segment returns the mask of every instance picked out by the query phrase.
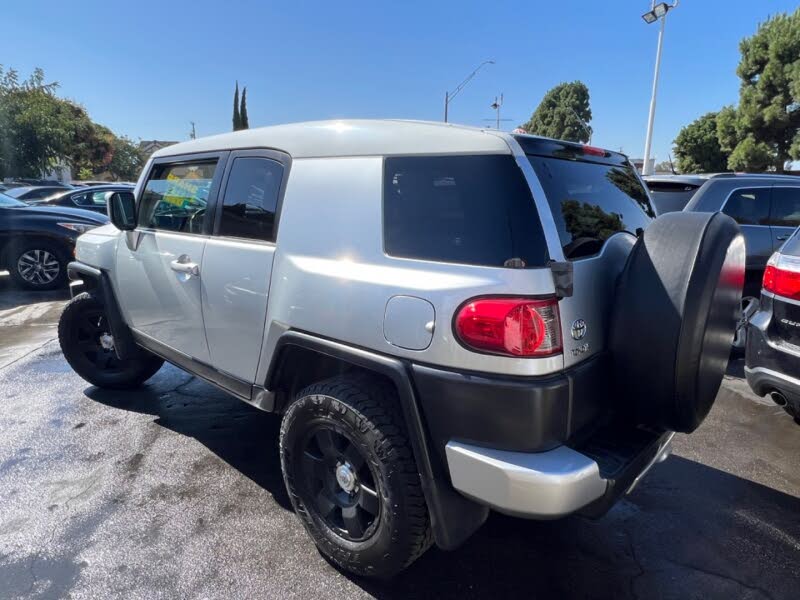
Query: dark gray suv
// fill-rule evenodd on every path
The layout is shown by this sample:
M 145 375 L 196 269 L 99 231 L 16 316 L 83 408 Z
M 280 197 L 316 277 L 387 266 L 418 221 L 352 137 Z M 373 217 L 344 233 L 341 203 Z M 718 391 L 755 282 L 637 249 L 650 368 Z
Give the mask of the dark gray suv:
M 723 212 L 737 221 L 745 238 L 746 246 L 746 272 L 742 298 L 742 315 L 752 313 L 756 308 L 764 270 L 771 255 L 778 250 L 800 224 L 800 177 L 787 175 L 755 174 L 730 174 L 715 176 L 704 183 L 684 208 L 687 212 Z M 738 348 L 744 348 L 744 329 L 740 329 L 733 344 Z

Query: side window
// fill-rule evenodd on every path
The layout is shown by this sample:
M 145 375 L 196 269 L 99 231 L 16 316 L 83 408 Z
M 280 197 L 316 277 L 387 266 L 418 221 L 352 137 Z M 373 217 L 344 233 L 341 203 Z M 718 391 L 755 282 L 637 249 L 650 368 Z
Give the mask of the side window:
M 736 220 L 739 224 L 746 225 L 764 225 L 768 224 L 770 205 L 770 188 L 755 188 L 753 189 L 743 189 L 735 190 L 729 197 L 724 207 L 723 212 Z
M 278 198 L 284 170 L 281 164 L 273 160 L 255 157 L 243 157 L 234 159 L 225 191 L 218 235 L 266 241 L 275 241 L 275 220 Z
M 216 168 L 216 160 L 212 161 L 185 162 L 177 164 L 164 164 L 156 166 L 145 186 L 138 212 L 138 223 L 140 227 L 169 231 L 199 234 L 203 232 L 209 193 Z
M 770 216 L 770 224 L 776 226 L 795 227 L 800 226 L 800 188 L 780 187 L 774 187 L 772 190 L 772 206 Z
M 87 206 L 91 204 L 90 195 L 87 193 L 80 193 L 82 194 L 73 195 L 72 198 L 73 203 L 78 206 Z
M 384 165 L 384 248 L 387 255 L 403 258 L 496 267 L 541 267 L 547 263 L 548 253 L 538 213 L 529 187 L 520 169 L 512 157 L 506 155 L 386 157 Z
M 100 192 L 95 192 L 91 194 L 91 204 L 97 206 L 106 206 L 107 200 L 113 192 L 107 191 L 102 191 Z

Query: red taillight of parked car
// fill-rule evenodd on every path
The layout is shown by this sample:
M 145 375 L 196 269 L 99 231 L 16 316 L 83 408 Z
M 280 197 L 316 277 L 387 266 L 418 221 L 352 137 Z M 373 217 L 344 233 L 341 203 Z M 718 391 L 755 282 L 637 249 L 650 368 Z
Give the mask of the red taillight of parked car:
M 762 285 L 764 290 L 780 296 L 792 299 L 800 299 L 800 259 L 775 253 L 768 262 L 764 273 Z
M 524 298 L 482 298 L 469 301 L 457 313 L 455 321 L 455 329 L 457 336 L 462 343 L 471 349 L 502 355 L 522 357 L 543 357 L 561 353 L 562 349 L 560 320 L 557 301 L 555 298 L 539 300 Z

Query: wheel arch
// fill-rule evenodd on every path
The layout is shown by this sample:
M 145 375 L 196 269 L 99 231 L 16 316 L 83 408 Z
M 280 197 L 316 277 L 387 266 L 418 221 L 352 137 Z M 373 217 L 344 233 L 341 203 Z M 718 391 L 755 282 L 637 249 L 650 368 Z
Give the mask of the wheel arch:
M 314 375 L 332 376 L 350 369 L 369 371 L 388 380 L 396 389 L 429 512 L 435 542 L 439 548 L 448 550 L 458 548 L 488 517 L 488 509 L 461 495 L 452 488 L 446 466 L 431 449 L 431 444 L 417 398 L 409 364 L 404 360 L 297 331 L 290 330 L 283 334 L 276 345 L 265 383 L 267 389 L 275 392 L 280 401 L 275 405 L 276 411 L 285 411 L 293 398 L 292 394 L 302 388 L 305 382 L 302 372 L 310 370 Z
M 72 261 L 67 266 L 67 274 L 70 281 L 70 289 L 73 297 L 84 291 L 92 291 L 100 300 L 103 304 L 115 343 L 115 352 L 120 360 L 137 357 L 141 352 L 139 347 L 135 342 L 131 330 L 125 322 L 115 295 L 109 274 L 105 271 L 78 261 Z

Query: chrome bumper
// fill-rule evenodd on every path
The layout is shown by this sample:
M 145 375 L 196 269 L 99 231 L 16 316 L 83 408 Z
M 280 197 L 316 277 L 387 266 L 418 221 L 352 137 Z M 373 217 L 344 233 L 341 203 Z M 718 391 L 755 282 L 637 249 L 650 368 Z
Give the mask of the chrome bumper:
M 573 513 L 600 498 L 607 492 L 609 482 L 601 476 L 598 464 L 590 458 L 565 446 L 541 453 L 512 452 L 485 448 L 453 441 L 446 444 L 446 453 L 451 480 L 455 489 L 473 500 L 509 515 L 538 519 L 552 519 Z M 666 458 L 670 451 L 672 434 L 664 437 L 654 457 L 641 471 L 626 491 L 631 491 L 652 466 Z

